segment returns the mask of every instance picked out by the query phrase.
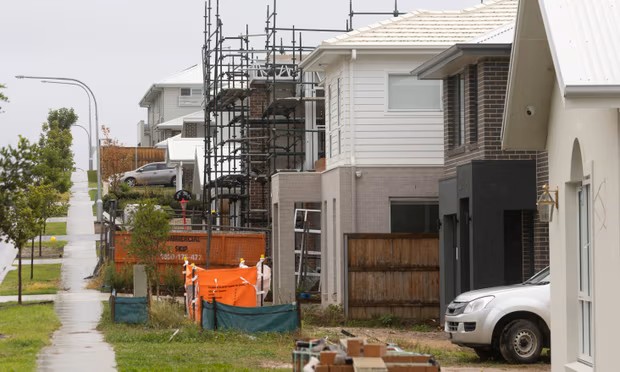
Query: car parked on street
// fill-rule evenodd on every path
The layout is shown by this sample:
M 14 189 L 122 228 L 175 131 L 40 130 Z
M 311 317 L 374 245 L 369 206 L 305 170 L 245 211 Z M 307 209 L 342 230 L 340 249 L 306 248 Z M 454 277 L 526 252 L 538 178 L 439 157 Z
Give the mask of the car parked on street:
M 445 316 L 445 330 L 454 344 L 473 348 L 480 359 L 497 358 L 501 357 L 511 363 L 527 364 L 536 362 L 540 356 L 542 348 L 550 346 L 550 270 L 548 266 L 528 280 L 521 284 L 470 291 L 458 296 L 448 305 Z
M 176 173 L 174 167 L 169 167 L 163 162 L 158 162 L 156 163 L 149 163 L 133 171 L 126 172 L 121 176 L 120 181 L 125 183 L 131 187 L 138 185 L 165 185 L 176 186 Z

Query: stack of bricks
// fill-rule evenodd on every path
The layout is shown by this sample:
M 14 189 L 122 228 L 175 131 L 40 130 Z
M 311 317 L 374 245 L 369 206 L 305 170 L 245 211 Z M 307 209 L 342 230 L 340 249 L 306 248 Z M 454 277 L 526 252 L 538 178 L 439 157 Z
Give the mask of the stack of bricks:
M 441 369 L 430 355 L 416 354 L 395 351 L 391 351 L 385 344 L 380 344 L 366 343 L 364 339 L 358 338 L 348 338 L 341 340 L 341 345 L 342 349 L 346 354 L 346 358 L 336 357 L 343 352 L 333 351 L 322 351 L 320 354 L 320 362 L 316 367 L 315 372 L 432 372 L 437 372 Z

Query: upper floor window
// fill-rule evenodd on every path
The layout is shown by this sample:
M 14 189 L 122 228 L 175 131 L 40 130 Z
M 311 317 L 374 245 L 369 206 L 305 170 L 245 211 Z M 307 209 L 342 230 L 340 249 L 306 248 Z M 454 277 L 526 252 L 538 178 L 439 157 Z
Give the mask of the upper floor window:
M 388 110 L 432 110 L 441 110 L 441 83 L 437 80 L 419 80 L 414 76 L 407 74 L 388 74 Z
M 468 108 L 470 112 L 469 126 L 470 128 L 469 133 L 470 137 L 469 142 L 472 143 L 476 143 L 478 140 L 478 114 L 479 110 L 478 105 L 478 70 L 477 65 L 472 65 L 469 70 L 472 78 L 468 80 L 470 87 L 468 91 L 469 93 L 469 104 Z
M 200 88 L 180 88 L 180 95 L 188 97 L 189 96 L 202 96 L 202 89 Z
M 466 103 L 465 100 L 465 83 L 463 74 L 460 74 L 453 77 L 452 78 L 453 91 L 454 93 L 452 97 L 452 110 L 454 119 L 452 122 L 453 126 L 452 130 L 454 139 L 453 144 L 455 148 L 463 145 L 465 141 L 465 107 Z

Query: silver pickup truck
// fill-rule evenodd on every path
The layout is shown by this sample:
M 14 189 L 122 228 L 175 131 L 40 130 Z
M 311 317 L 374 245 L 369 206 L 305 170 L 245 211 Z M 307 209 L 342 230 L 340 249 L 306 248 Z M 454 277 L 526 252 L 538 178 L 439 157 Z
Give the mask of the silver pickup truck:
M 445 316 L 445 330 L 454 344 L 473 348 L 481 359 L 496 358 L 502 357 L 507 361 L 513 363 L 535 363 L 540 356 L 542 348 L 550 346 L 550 270 L 548 266 L 528 280 L 521 284 L 470 291 L 462 294 L 449 304 Z

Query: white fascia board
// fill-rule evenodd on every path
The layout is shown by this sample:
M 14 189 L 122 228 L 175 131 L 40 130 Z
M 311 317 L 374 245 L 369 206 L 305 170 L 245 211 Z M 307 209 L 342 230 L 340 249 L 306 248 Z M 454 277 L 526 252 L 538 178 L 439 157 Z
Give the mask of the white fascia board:
M 356 50 L 358 54 L 370 55 L 385 54 L 411 55 L 428 54 L 436 54 L 441 52 L 448 48 L 448 46 L 431 46 L 409 45 L 392 45 L 388 44 L 384 45 L 370 44 L 372 45 L 358 44 L 360 45 L 353 44 L 349 45 L 322 45 L 316 49 L 305 59 L 300 63 L 300 67 L 307 71 L 323 71 L 324 69 L 320 64 L 326 57 L 343 56 L 350 55 L 352 50 Z

